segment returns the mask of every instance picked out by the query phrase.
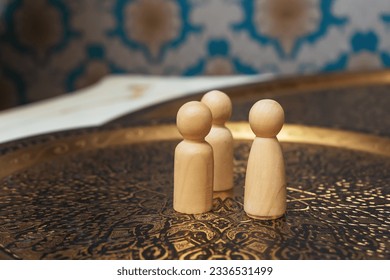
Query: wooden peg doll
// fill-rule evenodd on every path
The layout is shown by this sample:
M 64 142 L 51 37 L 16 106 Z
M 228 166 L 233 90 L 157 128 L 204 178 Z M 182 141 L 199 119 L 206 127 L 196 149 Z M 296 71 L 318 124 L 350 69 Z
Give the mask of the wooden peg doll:
M 188 214 L 196 214 L 209 211 L 212 207 L 213 185 L 213 151 L 211 146 L 205 140 L 206 135 L 208 134 L 211 128 L 212 116 L 208 107 L 202 103 L 197 101 L 192 101 L 183 105 L 179 110 L 177 114 L 177 127 L 184 139 L 177 146 L 175 150 L 174 169 L 174 201 L 173 206 L 175 211 Z
M 275 219 L 284 215 L 286 208 L 286 185 L 284 161 L 281 146 L 276 136 L 282 128 L 284 121 L 284 112 L 280 104 L 273 100 L 269 99 L 264 99 L 255 103 L 251 109 L 249 115 L 249 121 L 251 128 L 256 135 L 251 148 L 248 161 L 245 182 L 244 209 L 248 216 L 257 219 Z

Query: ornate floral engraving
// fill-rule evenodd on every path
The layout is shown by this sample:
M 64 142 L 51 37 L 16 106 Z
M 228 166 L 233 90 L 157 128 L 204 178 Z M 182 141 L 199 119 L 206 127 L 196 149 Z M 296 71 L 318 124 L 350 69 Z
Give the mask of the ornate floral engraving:
M 176 141 L 164 141 L 112 147 L 93 145 L 86 150 L 72 155 L 61 154 L 66 146 L 60 148 L 58 157 L 0 179 L 0 229 L 1 249 L 15 258 L 32 259 L 388 259 L 390 255 L 387 245 L 387 237 L 390 227 L 388 217 L 390 213 L 388 191 L 390 184 L 385 180 L 390 164 L 389 158 L 365 153 L 321 146 L 302 144 L 282 144 L 285 154 L 288 179 L 288 207 L 286 215 L 280 219 L 267 221 L 253 220 L 247 217 L 243 210 L 243 192 L 244 172 L 251 141 L 240 141 L 235 148 L 236 165 L 235 190 L 223 196 L 215 197 L 212 211 L 204 214 L 192 215 L 179 214 L 172 209 L 172 158 Z M 107 144 L 108 138 L 99 140 Z

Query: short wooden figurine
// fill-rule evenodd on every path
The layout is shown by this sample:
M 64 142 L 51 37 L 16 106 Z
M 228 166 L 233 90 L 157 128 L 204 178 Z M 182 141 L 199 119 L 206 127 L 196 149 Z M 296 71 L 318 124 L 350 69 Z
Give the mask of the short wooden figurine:
M 232 111 L 232 103 L 229 97 L 221 91 L 214 90 L 207 93 L 202 97 L 201 102 L 207 105 L 211 111 L 213 120 L 212 121 L 212 127 L 209 133 L 206 137 L 206 141 L 212 146 L 214 154 L 214 176 L 213 191 L 226 191 L 233 188 L 233 139 L 232 134 L 229 129 L 225 126 L 225 122 L 230 118 Z
M 250 152 L 247 167 L 245 182 L 244 205 L 244 209 L 248 216 L 257 219 L 275 219 L 284 215 L 286 208 L 286 185 L 284 161 L 281 146 L 276 136 L 280 131 L 284 123 L 284 112 L 280 104 L 273 100 L 269 99 L 264 99 L 255 103 L 251 109 L 249 115 L 249 123 L 256 136 L 253 142 Z
M 177 127 L 184 139 L 177 146 L 175 150 L 174 163 L 174 199 L 173 206 L 175 211 L 188 214 L 195 214 L 207 212 L 212 209 L 213 183 L 213 151 L 211 145 L 205 141 L 205 136 L 209 133 L 212 123 L 212 114 L 208 107 L 202 103 L 197 101 L 192 101 L 183 105 L 179 110 L 177 114 Z

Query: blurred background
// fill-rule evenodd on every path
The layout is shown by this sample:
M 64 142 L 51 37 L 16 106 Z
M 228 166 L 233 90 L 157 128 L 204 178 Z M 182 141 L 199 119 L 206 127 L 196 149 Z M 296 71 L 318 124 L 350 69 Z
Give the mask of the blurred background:
M 0 110 L 71 92 L 92 84 L 108 74 L 135 74 L 188 76 L 273 73 L 284 75 L 321 73 L 335 71 L 358 71 L 390 67 L 390 0 L 211 0 L 85 0 L 81 1 L 67 0 L 0 0 Z

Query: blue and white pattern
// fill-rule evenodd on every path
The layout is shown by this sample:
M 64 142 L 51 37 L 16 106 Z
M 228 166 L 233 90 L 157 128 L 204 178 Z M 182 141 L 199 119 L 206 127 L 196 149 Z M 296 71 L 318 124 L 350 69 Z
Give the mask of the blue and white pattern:
M 317 73 L 333 71 L 376 69 L 390 67 L 390 0 L 244 0 L 86 0 L 82 1 L 60 0 L 1 0 L 0 5 L 0 108 L 26 103 L 75 90 L 95 82 L 101 77 L 110 73 L 125 73 L 171 75 L 187 75 L 250 74 L 270 72 L 282 74 Z

